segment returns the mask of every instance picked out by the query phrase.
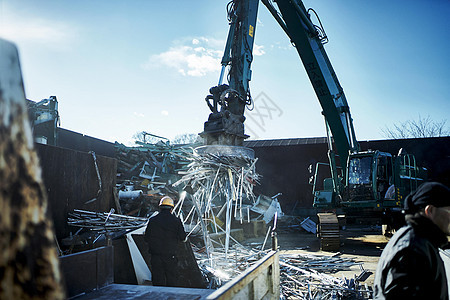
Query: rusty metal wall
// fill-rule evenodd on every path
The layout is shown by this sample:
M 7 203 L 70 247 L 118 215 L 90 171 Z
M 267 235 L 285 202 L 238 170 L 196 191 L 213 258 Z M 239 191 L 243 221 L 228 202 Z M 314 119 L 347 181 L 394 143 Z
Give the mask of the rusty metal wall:
M 114 262 L 113 254 L 114 252 L 113 247 L 109 246 L 110 247 L 103 247 L 70 255 L 60 256 L 60 262 L 62 271 L 65 281 L 67 297 L 70 298 L 101 288 L 113 283 L 114 277 L 114 270 L 113 272 Z
M 255 188 L 256 194 L 261 193 L 271 197 L 280 192 L 284 194 L 278 198 L 284 212 L 290 214 L 297 214 L 301 208 L 312 208 L 313 199 L 312 194 L 312 186 L 308 184 L 309 175 L 308 166 L 317 162 L 327 162 L 327 145 L 323 141 L 311 144 L 303 144 L 272 146 L 258 146 L 258 143 L 253 143 L 252 147 L 258 160 L 256 167 L 257 172 L 263 176 L 260 185 Z M 415 155 L 419 165 L 428 168 L 429 179 L 439 181 L 450 187 L 450 137 L 435 138 L 367 141 L 360 141 L 362 150 L 370 149 L 384 151 L 396 155 L 400 148 L 404 148 L 407 152 Z
M 49 212 L 54 222 L 56 234 L 58 240 L 69 236 L 70 232 L 74 232 L 77 229 L 71 228 L 67 225 L 68 213 L 74 209 L 79 209 L 92 211 L 105 212 L 115 207 L 113 195 L 113 189 L 116 183 L 116 177 L 117 163 L 116 159 L 102 156 L 96 155 L 98 167 L 102 184 L 101 194 L 98 198 L 97 194 L 99 189 L 99 183 L 93 157 L 90 153 L 78 151 L 46 145 L 36 144 L 42 170 L 43 179 L 48 196 L 49 204 Z M 98 200 L 88 202 L 96 197 Z
M 114 143 L 109 142 L 75 132 L 65 129 L 61 128 L 57 128 L 57 134 L 58 136 L 56 145 L 59 147 L 72 149 L 73 150 L 81 151 L 85 152 L 94 151 L 99 155 L 110 157 L 115 157 Z
M 291 214 L 294 207 L 312 207 L 312 187 L 308 183 L 309 174 L 308 170 L 308 166 L 317 162 L 326 162 L 327 158 L 326 153 L 327 149 L 326 144 L 310 144 L 306 145 L 281 146 L 263 147 L 254 147 L 255 154 L 258 159 L 256 166 L 256 171 L 263 176 L 260 183 L 255 189 L 255 193 L 271 196 L 281 192 L 282 196 L 278 197 L 284 213 Z

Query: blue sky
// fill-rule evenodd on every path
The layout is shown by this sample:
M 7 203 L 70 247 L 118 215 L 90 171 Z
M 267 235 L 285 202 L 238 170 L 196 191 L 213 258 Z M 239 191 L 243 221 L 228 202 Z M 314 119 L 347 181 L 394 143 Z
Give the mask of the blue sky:
M 64 1 L 0 0 L 0 36 L 16 43 L 19 49 L 27 98 L 37 101 L 53 95 L 58 97 L 61 127 L 110 141 L 130 142 L 134 133 L 142 130 L 173 139 L 177 134 L 201 132 L 210 112 L 204 101 L 210 87 L 217 84 L 220 71 L 220 62 L 228 30 L 225 1 L 90 0 Z M 352 0 L 343 1 L 327 0 L 304 0 L 305 6 L 314 8 L 318 13 L 330 41 L 324 46 L 348 99 L 358 140 L 383 139 L 382 128 L 396 123 L 428 116 L 437 121 L 447 119 L 450 111 L 450 0 L 374 1 Z M 325 136 L 325 130 L 320 106 L 295 49 L 264 6 L 260 4 L 256 34 L 251 89 L 257 109 L 247 114 L 247 132 L 254 139 L 290 138 Z

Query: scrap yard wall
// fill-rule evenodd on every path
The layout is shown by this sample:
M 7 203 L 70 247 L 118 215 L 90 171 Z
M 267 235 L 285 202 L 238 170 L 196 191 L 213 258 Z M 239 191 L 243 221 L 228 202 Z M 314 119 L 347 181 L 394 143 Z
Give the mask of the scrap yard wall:
M 308 214 L 313 202 L 312 187 L 308 182 L 311 175 L 308 170 L 309 165 L 319 162 L 328 163 L 326 138 L 304 138 L 302 139 L 265 140 L 244 142 L 244 146 L 253 148 L 258 159 L 256 171 L 262 175 L 261 184 L 255 188 L 256 195 L 260 193 L 270 196 L 280 193 L 284 194 L 278 198 L 284 213 L 297 215 L 304 213 Z M 450 187 L 450 137 L 438 137 L 434 138 L 407 139 L 395 140 L 360 141 L 361 150 L 379 150 L 396 155 L 401 147 L 407 152 L 415 155 L 418 165 L 428 169 L 428 179 L 440 181 Z M 327 168 L 323 167 L 323 172 L 328 172 Z
M 69 149 L 46 145 L 36 144 L 36 146 L 42 169 L 42 175 L 48 196 L 49 206 L 49 211 L 54 222 L 56 235 L 59 241 L 69 236 L 71 231 L 77 231 L 72 227 L 71 229 L 67 224 L 68 213 L 76 209 L 86 210 L 100 212 L 106 212 L 115 207 L 115 203 L 113 195 L 113 189 L 116 183 L 116 176 L 117 162 L 113 158 L 96 155 L 97 165 L 99 171 L 101 182 L 101 192 L 99 193 L 100 186 L 93 155 L 87 152 L 82 152 Z
M 57 146 L 74 150 L 85 152 L 94 151 L 98 155 L 114 158 L 115 156 L 115 152 L 114 143 L 109 142 L 75 132 L 65 129 L 61 128 L 57 128 L 57 133 L 58 137 L 57 142 Z
M 268 141 L 248 141 L 245 146 L 253 148 L 258 159 L 256 166 L 256 171 L 263 176 L 260 183 L 255 189 L 255 193 L 271 196 L 281 192 L 283 194 L 278 198 L 284 213 L 289 214 L 295 213 L 295 208 L 304 207 L 312 208 L 312 187 L 308 183 L 309 177 L 308 166 L 317 162 L 327 162 L 327 149 L 325 138 L 311 139 L 278 140 Z

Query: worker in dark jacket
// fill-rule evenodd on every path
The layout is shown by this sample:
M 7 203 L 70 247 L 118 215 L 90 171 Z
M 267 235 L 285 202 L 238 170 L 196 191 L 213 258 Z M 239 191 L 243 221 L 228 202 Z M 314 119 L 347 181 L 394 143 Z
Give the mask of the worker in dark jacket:
M 449 299 L 448 283 L 443 262 L 439 254 L 439 249 L 448 243 L 447 237 L 450 233 L 450 189 L 444 185 L 434 182 L 429 182 L 421 185 L 417 190 L 406 197 L 405 202 L 405 209 L 407 226 L 402 227 L 390 240 L 383 251 L 378 264 L 374 282 L 374 299 Z
M 177 261 L 177 254 L 178 242 L 184 240 L 186 236 L 181 220 L 172 214 L 174 206 L 174 202 L 170 197 L 166 196 L 161 199 L 159 205 L 160 209 L 160 213 L 149 219 L 144 238 L 148 244 L 151 257 L 151 262 L 152 282 L 154 286 L 177 286 Z

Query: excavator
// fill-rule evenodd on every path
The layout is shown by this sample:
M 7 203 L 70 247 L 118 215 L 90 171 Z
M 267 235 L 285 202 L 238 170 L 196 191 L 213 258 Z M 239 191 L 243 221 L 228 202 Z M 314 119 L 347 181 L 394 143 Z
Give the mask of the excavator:
M 338 250 L 340 245 L 339 223 L 337 213 L 342 211 L 346 215 L 373 216 L 380 219 L 384 232 L 400 227 L 402 222 L 401 212 L 405 196 L 419 186 L 426 176 L 424 170 L 418 167 L 414 156 L 402 150 L 396 155 L 380 151 L 362 151 L 357 140 L 349 107 L 346 97 L 324 48 L 328 38 L 317 14 L 313 9 L 306 9 L 301 0 L 261 0 L 289 38 L 299 55 L 321 106 L 326 128 L 328 146 L 327 179 L 319 170 L 323 162 L 311 167 L 314 202 L 313 206 L 318 209 L 318 232 L 323 250 Z M 245 108 L 253 103 L 249 86 L 251 78 L 251 65 L 253 58 L 253 48 L 256 28 L 259 0 L 231 0 L 227 6 L 227 15 L 230 26 L 223 57 L 221 63 L 222 68 L 217 86 L 211 87 L 205 100 L 211 112 L 200 135 L 204 138 L 205 145 L 222 145 L 230 147 L 242 147 L 244 140 L 249 136 L 244 133 Z M 311 15 L 317 21 L 314 25 Z M 227 83 L 223 82 L 226 76 Z

